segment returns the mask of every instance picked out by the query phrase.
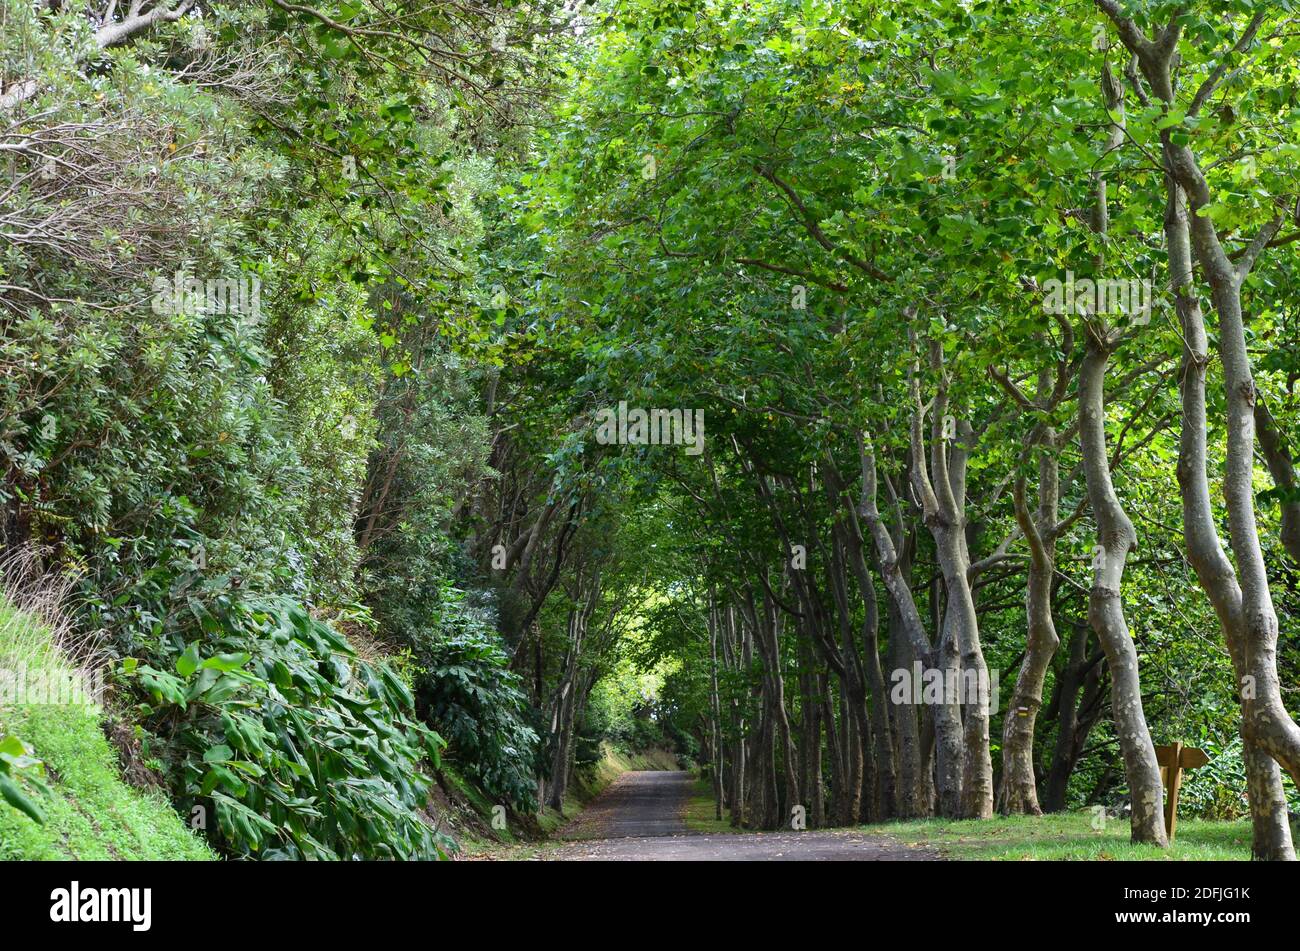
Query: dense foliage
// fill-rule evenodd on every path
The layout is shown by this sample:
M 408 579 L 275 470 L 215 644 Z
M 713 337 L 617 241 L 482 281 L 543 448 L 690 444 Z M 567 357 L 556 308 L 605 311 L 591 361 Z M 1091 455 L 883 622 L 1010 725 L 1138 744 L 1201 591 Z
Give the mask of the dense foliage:
M 213 814 L 222 844 L 234 855 L 258 853 L 265 858 L 316 859 L 435 858 L 440 847 L 436 835 L 416 816 L 426 801 L 430 780 L 419 769 L 426 756 L 435 769 L 443 741 L 412 719 L 414 702 L 409 691 L 387 666 L 359 662 L 344 638 L 291 602 L 218 598 L 194 609 L 204 636 L 177 653 L 172 669 L 160 669 L 128 658 L 124 668 L 153 699 L 136 709 L 146 730 L 158 735 L 183 811 L 202 817 Z
M 803 809 L 811 826 L 916 817 L 980 818 L 1095 806 L 1129 816 L 1135 840 L 1165 845 L 1157 748 L 1182 741 L 1210 757 L 1184 783 L 1183 813 L 1251 821 L 1257 858 L 1291 857 L 1285 807 L 1296 804 L 1300 490 L 1290 445 L 1300 417 L 1296 299 L 1300 109 L 1294 3 L 1109 0 L 1070 4 L 1004 0 L 657 0 L 516 4 L 153 0 L 124 4 L 0 2 L 0 460 L 0 543 L 76 576 L 75 627 L 101 637 L 117 706 L 180 809 L 229 857 L 426 858 L 448 850 L 427 804 L 443 755 L 493 803 L 518 812 L 565 808 L 574 769 L 596 762 L 604 744 L 669 747 L 708 777 L 734 825 L 778 829 Z M 38 812 L 36 785 L 14 778 L 42 755 L 8 736 L 0 750 L 0 792 Z M 982 695 L 922 697 L 910 677 L 980 681 Z
M 535 714 L 524 691 L 521 677 L 510 669 L 510 655 L 487 620 L 465 604 L 462 593 L 446 589 L 440 610 L 430 617 L 431 626 L 414 637 L 411 648 L 412 672 L 418 708 L 431 722 L 437 723 L 467 772 L 493 800 L 523 810 L 536 808 L 536 777 L 539 766 Z

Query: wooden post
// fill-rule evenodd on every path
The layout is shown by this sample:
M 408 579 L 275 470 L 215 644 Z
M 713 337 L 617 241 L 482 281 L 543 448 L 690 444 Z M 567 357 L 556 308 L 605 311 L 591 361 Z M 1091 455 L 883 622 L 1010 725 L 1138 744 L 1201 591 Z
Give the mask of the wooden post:
M 1183 746 L 1181 740 L 1169 745 L 1157 745 L 1155 749 L 1157 760 L 1161 768 L 1161 777 L 1166 789 L 1164 813 L 1167 834 L 1170 841 L 1174 840 L 1176 828 L 1178 798 L 1181 786 L 1182 770 L 1200 767 L 1208 762 L 1208 757 L 1203 750 Z

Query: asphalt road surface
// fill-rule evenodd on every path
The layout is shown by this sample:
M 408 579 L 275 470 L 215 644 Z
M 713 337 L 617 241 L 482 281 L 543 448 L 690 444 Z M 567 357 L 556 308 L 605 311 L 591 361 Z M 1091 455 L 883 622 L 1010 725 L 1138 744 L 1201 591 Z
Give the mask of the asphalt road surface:
M 936 853 L 905 846 L 886 836 L 866 834 L 855 830 L 833 830 L 750 833 L 691 833 L 681 815 L 691 795 L 693 782 L 689 772 L 635 771 L 625 773 L 560 833 L 566 843 L 545 853 L 544 859 L 567 861 L 596 860 L 639 861 L 864 861 L 931 860 L 942 858 Z

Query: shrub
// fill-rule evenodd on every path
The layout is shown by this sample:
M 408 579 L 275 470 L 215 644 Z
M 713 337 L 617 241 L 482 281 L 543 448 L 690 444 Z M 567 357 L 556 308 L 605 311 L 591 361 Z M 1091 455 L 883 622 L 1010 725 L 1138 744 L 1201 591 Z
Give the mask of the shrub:
M 298 859 L 441 858 L 447 841 L 420 820 L 431 780 L 419 768 L 427 755 L 436 766 L 442 739 L 412 719 L 413 697 L 388 667 L 360 662 L 344 638 L 327 624 L 310 617 L 300 605 L 284 599 L 244 599 L 232 596 L 208 605 L 190 600 L 205 637 L 191 642 L 164 669 L 128 658 L 123 669 L 152 699 L 139 708 L 148 728 L 163 738 L 164 765 L 184 813 L 199 816 L 215 815 L 217 827 L 208 831 L 217 844 L 234 856 Z
M 535 809 L 539 745 L 538 732 L 531 721 L 534 714 L 522 687 L 521 678 L 509 669 L 509 658 L 498 635 L 484 619 L 466 607 L 461 591 L 447 587 L 436 625 L 417 633 L 412 648 L 416 666 L 415 683 L 420 711 L 449 741 L 449 753 L 492 797 L 521 809 Z

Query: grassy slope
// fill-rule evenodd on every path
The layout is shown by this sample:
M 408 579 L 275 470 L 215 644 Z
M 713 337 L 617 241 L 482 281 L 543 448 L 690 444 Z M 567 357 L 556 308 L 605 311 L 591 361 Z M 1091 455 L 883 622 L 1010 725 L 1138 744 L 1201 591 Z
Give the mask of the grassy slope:
M 115 755 L 100 727 L 100 711 L 89 705 L 0 705 L 0 735 L 15 734 L 27 743 L 44 765 L 52 796 L 34 795 L 46 817 L 42 826 L 0 801 L 0 860 L 27 859 L 128 859 L 201 860 L 215 858 L 200 838 L 189 830 L 161 793 L 141 791 L 127 786 L 120 777 Z M 69 671 L 68 663 L 51 642 L 47 629 L 0 597 L 0 667 L 14 669 L 24 663 L 28 671 Z
M 1168 852 L 1149 845 L 1134 845 L 1129 842 L 1130 829 L 1127 820 L 1108 819 L 1101 831 L 1093 830 L 1091 812 L 1078 812 L 1034 817 L 999 817 L 984 821 L 917 820 L 864 827 L 864 831 L 886 833 L 909 845 L 925 845 L 941 849 L 949 858 L 987 860 L 1195 860 L 1249 860 L 1252 830 L 1249 822 L 1219 822 L 1179 819 L 1175 841 Z

